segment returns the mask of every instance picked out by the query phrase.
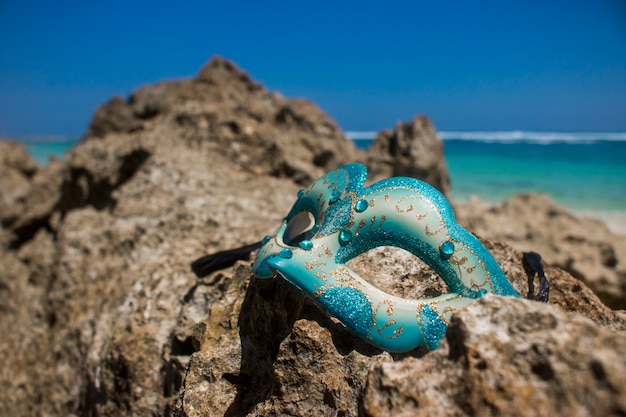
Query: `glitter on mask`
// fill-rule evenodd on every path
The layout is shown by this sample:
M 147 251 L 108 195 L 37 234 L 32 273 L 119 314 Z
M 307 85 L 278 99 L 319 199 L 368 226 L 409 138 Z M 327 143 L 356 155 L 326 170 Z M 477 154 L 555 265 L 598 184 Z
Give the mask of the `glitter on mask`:
M 427 347 L 431 350 L 433 350 L 437 348 L 446 331 L 446 325 L 436 313 L 429 305 L 425 305 L 419 314 L 419 321 L 421 324 L 422 332 L 426 340 Z
M 332 287 L 326 291 L 317 298 L 318 302 L 322 304 L 329 312 L 332 316 L 340 317 L 343 323 L 356 334 L 361 337 L 367 337 L 371 326 L 372 316 L 372 309 L 370 303 L 364 295 L 359 291 L 349 287 L 340 287 Z

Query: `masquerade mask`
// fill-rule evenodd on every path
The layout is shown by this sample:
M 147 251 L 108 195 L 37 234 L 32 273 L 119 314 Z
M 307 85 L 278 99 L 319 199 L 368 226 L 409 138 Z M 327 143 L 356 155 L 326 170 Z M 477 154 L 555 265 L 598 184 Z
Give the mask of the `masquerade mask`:
M 445 198 L 433 187 L 413 178 L 394 177 L 363 188 L 367 169 L 361 164 L 350 164 L 328 173 L 298 194 L 298 199 L 276 233 L 264 238 L 253 267 L 258 278 L 270 278 L 277 272 L 295 286 L 310 296 L 324 309 L 343 323 L 351 332 L 383 350 L 398 352 L 408 351 L 419 346 L 435 349 L 445 333 L 446 327 L 454 311 L 488 292 L 517 297 L 517 294 L 490 253 L 473 235 L 456 223 L 452 210 Z M 388 294 L 370 284 L 345 265 L 347 261 L 378 246 L 393 246 L 407 250 L 422 259 L 446 282 L 451 292 L 437 297 L 417 300 L 405 299 Z

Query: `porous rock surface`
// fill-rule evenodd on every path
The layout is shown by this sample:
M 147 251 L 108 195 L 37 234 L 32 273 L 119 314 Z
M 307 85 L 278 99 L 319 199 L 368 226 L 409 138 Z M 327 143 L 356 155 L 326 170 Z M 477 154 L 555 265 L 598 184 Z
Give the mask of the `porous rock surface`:
M 371 179 L 376 180 L 393 176 L 405 176 L 419 178 L 435 187 L 446 196 L 450 190 L 450 181 L 443 151 L 444 144 L 438 137 L 431 121 L 427 116 L 421 115 L 408 122 L 398 122 L 393 130 L 389 129 L 379 132 L 368 150 L 367 159 L 367 165 L 370 169 Z
M 615 335 L 596 326 L 590 321 L 578 316 L 569 315 L 552 306 L 529 301 L 487 295 L 464 309 L 454 316 L 448 329 L 445 342 L 434 352 L 422 359 L 413 358 L 376 365 L 369 374 L 363 402 L 363 415 L 368 416 L 410 415 L 421 416 L 443 415 L 510 416 L 562 415 L 593 416 L 621 415 L 626 407 L 626 355 L 626 334 Z
M 195 78 L 144 86 L 131 94 L 127 101 L 117 96 L 98 109 L 89 127 L 85 140 L 102 138 L 114 133 L 131 135 L 135 137 L 161 135 L 159 140 L 170 143 L 172 139 L 198 149 L 207 154 L 218 155 L 230 162 L 232 167 L 242 169 L 256 174 L 290 178 L 303 185 L 310 183 L 328 170 L 360 158 L 361 153 L 343 134 L 334 122 L 310 101 L 299 99 L 287 100 L 278 93 L 270 93 L 229 61 L 216 57 L 203 67 Z
M 0 172 L 10 169 L 17 179 L 0 215 L 0 356 L 0 410 L 11 416 L 122 416 L 366 415 L 430 413 L 445 415 L 477 415 L 486 409 L 492 415 L 515 415 L 513 406 L 521 405 L 518 415 L 568 414 L 571 409 L 581 415 L 624 414 L 623 356 L 625 313 L 607 308 L 589 288 L 559 267 L 548 267 L 552 305 L 494 297 L 476 303 L 457 315 L 447 338 L 435 352 L 416 351 L 401 355 L 382 352 L 351 336 L 341 324 L 326 316 L 317 306 L 282 279 L 256 280 L 248 260 L 199 280 L 190 271 L 189 263 L 204 254 L 253 242 L 275 229 L 293 202 L 301 184 L 342 163 L 366 158 L 345 139 L 334 123 L 310 102 L 287 100 L 268 92 L 229 62 L 216 57 L 193 79 L 142 87 L 127 100 L 113 99 L 98 110 L 85 137 L 64 159 L 36 169 L 23 150 L 13 147 Z M 429 268 L 404 252 L 385 247 L 359 257 L 350 265 L 385 290 L 408 297 L 435 296 L 447 288 Z M 522 296 L 529 292 L 520 254 L 505 243 L 485 242 Z M 418 383 L 442 401 L 432 405 L 414 392 Z M 497 388 L 510 379 L 519 390 Z M 581 335 L 576 346 L 564 346 L 574 335 Z M 459 388 L 469 395 L 462 403 Z M 578 386 L 565 382 L 570 377 Z
M 456 212 L 459 222 L 480 236 L 493 240 L 505 241 L 520 251 L 534 251 L 540 253 L 546 262 L 559 266 L 591 287 L 608 306 L 618 309 L 626 309 L 626 236 L 611 232 L 604 223 L 594 219 L 574 215 L 558 205 L 546 195 L 531 193 L 519 194 L 500 204 L 490 205 L 473 198 L 469 202 L 456 204 Z
M 440 348 L 430 353 L 419 350 L 405 354 L 388 354 L 350 337 L 341 325 L 326 317 L 318 308 L 282 279 L 263 281 L 250 279 L 249 263 L 239 263 L 230 281 L 240 294 L 239 300 L 217 307 L 219 324 L 207 317 L 199 327 L 200 352 L 193 355 L 178 405 L 179 415 L 344 415 L 348 416 L 419 415 L 572 415 L 607 415 L 624 411 L 624 388 L 619 387 L 626 362 L 622 357 L 626 335 L 626 313 L 611 311 L 584 285 L 559 268 L 546 268 L 552 286 L 550 304 L 492 296 L 459 312 Z M 409 297 L 423 295 L 434 296 L 445 287 L 431 270 L 412 258 L 403 268 L 397 266 L 408 256 L 405 251 L 383 248 L 357 258 L 353 267 L 361 271 L 375 271 L 381 262 L 397 267 L 387 273 L 368 275 L 373 283 L 392 292 L 398 281 L 414 284 L 395 292 Z M 505 244 L 487 244 L 520 295 L 528 294 L 528 280 L 521 263 L 521 254 Z M 215 340 L 215 330 L 220 328 L 219 339 Z
M 25 147 L 18 143 L 8 140 L 0 140 L 0 191 L 0 218 L 8 218 L 15 217 L 17 213 L 12 213 L 13 204 L 18 198 L 22 197 L 28 188 L 30 180 L 37 169 L 37 165 L 28 153 Z

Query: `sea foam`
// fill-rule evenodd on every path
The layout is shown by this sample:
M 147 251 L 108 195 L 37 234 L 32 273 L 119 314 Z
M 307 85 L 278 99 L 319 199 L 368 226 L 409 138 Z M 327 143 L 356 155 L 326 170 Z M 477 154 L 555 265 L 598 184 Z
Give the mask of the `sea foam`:
M 468 140 L 486 142 L 501 142 L 505 143 L 510 142 L 557 143 L 595 143 L 601 141 L 626 141 L 626 132 L 546 132 L 524 131 L 441 131 L 437 133 L 442 140 Z
M 514 131 L 439 131 L 438 136 L 444 140 L 465 140 L 485 142 L 491 142 L 514 143 L 519 142 L 546 143 L 595 143 L 601 141 L 626 141 L 626 132 L 553 132 L 521 131 L 518 130 Z M 376 136 L 377 132 L 373 131 L 348 131 L 344 134 L 350 139 L 355 140 L 373 140 Z

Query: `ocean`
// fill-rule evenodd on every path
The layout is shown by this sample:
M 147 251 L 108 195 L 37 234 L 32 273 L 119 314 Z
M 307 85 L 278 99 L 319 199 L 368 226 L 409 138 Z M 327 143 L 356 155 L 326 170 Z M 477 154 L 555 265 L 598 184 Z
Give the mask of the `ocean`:
M 530 191 L 548 194 L 558 203 L 575 212 L 584 213 L 626 214 L 626 133 L 548 133 L 526 132 L 438 132 L 444 143 L 444 151 L 451 179 L 451 192 L 453 200 L 465 200 L 472 194 L 485 201 L 495 203 L 500 202 L 517 193 Z M 355 132 L 348 134 L 360 148 L 366 149 L 374 136 Z
M 43 165 L 48 163 L 51 158 L 62 158 L 65 154 L 77 141 L 71 140 L 42 140 L 30 139 L 23 142 L 29 153 L 35 160 L 38 164 Z
M 531 191 L 549 194 L 555 201 L 575 212 L 600 213 L 626 215 L 626 133 L 547 133 L 525 132 L 438 132 L 444 143 L 444 149 L 452 184 L 452 199 L 463 200 L 474 194 L 484 201 L 498 203 L 519 192 Z M 47 163 L 51 156 L 60 157 L 73 145 L 73 141 L 29 141 L 24 143 L 33 157 L 41 164 Z M 374 138 L 374 132 L 347 132 L 348 136 L 361 148 L 366 149 Z

